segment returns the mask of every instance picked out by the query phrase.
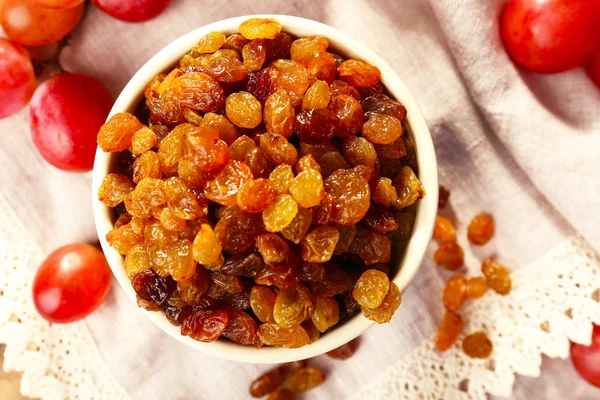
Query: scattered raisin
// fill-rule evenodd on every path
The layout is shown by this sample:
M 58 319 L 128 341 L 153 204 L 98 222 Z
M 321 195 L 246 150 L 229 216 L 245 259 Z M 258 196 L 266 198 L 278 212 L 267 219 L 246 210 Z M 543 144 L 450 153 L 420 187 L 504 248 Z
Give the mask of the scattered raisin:
M 330 357 L 335 359 L 344 360 L 348 359 L 354 355 L 358 347 L 359 342 L 359 338 L 357 338 L 337 348 L 326 353 Z
M 468 238 L 469 242 L 473 244 L 482 246 L 488 243 L 492 237 L 495 229 L 495 225 L 493 217 L 489 214 L 484 214 L 476 215 L 470 223 L 468 227 Z
M 435 347 L 440 351 L 446 351 L 451 347 L 461 334 L 464 328 L 464 320 L 460 315 L 450 311 L 447 311 L 444 316 L 436 335 L 435 340 Z
M 467 285 L 467 294 L 469 298 L 474 299 L 482 297 L 485 293 L 487 289 L 487 282 L 485 277 L 473 277 L 468 280 Z
M 445 217 L 438 215 L 436 218 L 434 230 L 433 234 L 433 238 L 443 243 L 452 242 L 456 242 L 456 233 L 454 225 L 451 220 Z
M 451 271 L 455 271 L 462 267 L 464 262 L 464 253 L 460 245 L 454 242 L 447 242 L 441 244 L 434 254 L 434 260 L 436 264 L 446 269 Z
M 489 287 L 499 294 L 504 295 L 508 294 L 511 290 L 512 282 L 509 271 L 505 267 L 494 261 L 489 259 L 485 259 L 482 264 L 482 271 L 485 276 L 487 280 L 487 286 Z
M 463 350 L 469 357 L 473 358 L 477 358 L 484 359 L 488 358 L 493 350 L 493 346 L 492 343 L 488 337 L 484 332 L 476 332 L 467 336 L 463 339 L 462 346 Z
M 457 311 L 462 305 L 467 298 L 468 292 L 468 282 L 466 277 L 462 274 L 456 274 L 449 279 L 446 284 L 443 294 L 443 303 L 447 310 L 452 311 Z
M 288 386 L 291 391 L 295 393 L 301 393 L 307 391 L 316 387 L 320 385 L 325 381 L 325 377 L 323 373 L 318 369 L 314 367 L 305 367 L 293 373 L 289 379 Z

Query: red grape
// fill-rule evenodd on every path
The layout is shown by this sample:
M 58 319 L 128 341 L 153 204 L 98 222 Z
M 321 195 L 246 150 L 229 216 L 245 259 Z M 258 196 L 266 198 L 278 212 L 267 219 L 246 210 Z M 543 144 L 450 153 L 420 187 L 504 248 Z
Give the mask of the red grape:
M 113 99 L 103 86 L 93 78 L 78 74 L 65 73 L 47 81 L 39 87 L 32 99 L 30 109 L 30 122 L 34 142 L 43 157 L 51 164 L 60 169 L 70 171 L 87 171 L 92 170 L 97 143 L 97 133 L 105 121 L 112 106 Z
M 170 0 L 92 0 L 93 3 L 100 9 L 111 16 L 118 19 L 129 22 L 140 22 L 149 20 L 154 18 L 160 14 L 166 9 L 170 2 Z
M 533 72 L 546 73 L 553 73 L 560 72 L 583 65 L 589 61 L 595 52 L 600 51 L 600 0 L 512 0 L 506 7 L 501 18 L 501 35 L 507 51 L 513 60 L 522 67 Z
M 59 9 L 68 8 L 74 7 L 82 3 L 85 0 L 36 0 L 39 6 L 47 8 Z
M 32 63 L 28 54 L 21 46 L 14 42 L 0 37 L 0 119 L 7 117 L 21 110 L 29 101 L 36 87 L 37 83 Z
M 573 364 L 578 373 L 588 382 L 595 386 L 600 387 L 600 325 L 595 325 L 593 329 L 592 338 L 592 342 L 590 346 L 586 346 L 572 342 L 571 345 L 570 351 Z
M 586 69 L 588 74 L 594 83 L 600 88 L 600 53 L 597 53 L 592 60 L 588 65 Z
M 103 253 L 91 244 L 76 243 L 60 247 L 48 256 L 40 266 L 36 274 L 33 285 L 33 298 L 36 309 L 42 317 L 52 322 L 65 323 L 76 321 L 85 317 L 98 308 L 108 293 L 111 281 L 111 272 Z
M 53 9 L 43 8 L 38 5 L 35 0 L 3 0 L 2 6 L 0 10 L 0 22 L 6 34 L 12 39 L 23 45 L 30 46 L 39 46 L 53 43 L 61 39 L 71 32 L 81 18 L 84 7 L 83 3 L 78 6 L 66 9 Z

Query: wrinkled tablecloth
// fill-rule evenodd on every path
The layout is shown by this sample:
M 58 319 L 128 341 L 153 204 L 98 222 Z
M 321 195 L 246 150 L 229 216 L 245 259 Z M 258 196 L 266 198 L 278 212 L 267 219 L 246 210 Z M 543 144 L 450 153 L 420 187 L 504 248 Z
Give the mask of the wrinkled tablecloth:
M 436 146 L 441 183 L 451 190 L 451 202 L 446 212 L 458 223 L 460 239 L 465 246 L 467 271 L 477 273 L 481 258 L 496 255 L 514 270 L 533 264 L 574 235 L 590 250 L 600 250 L 598 230 L 600 195 L 600 92 L 580 69 L 554 75 L 540 76 L 516 68 L 504 51 L 498 33 L 498 14 L 503 2 L 466 0 L 321 0 L 258 1 L 175 0 L 162 16 L 145 24 L 126 24 L 110 18 L 91 5 L 61 59 L 66 70 L 92 75 L 104 83 L 115 98 L 137 69 L 165 45 L 198 26 L 233 16 L 261 13 L 297 15 L 329 24 L 367 44 L 392 66 L 413 93 L 429 125 Z M 109 371 L 129 397 L 143 399 L 223 399 L 245 398 L 249 382 L 268 367 L 226 362 L 194 351 L 161 332 L 140 313 L 115 282 L 107 303 L 85 322 Z M 90 174 L 71 174 L 58 171 L 43 161 L 34 148 L 28 129 L 27 111 L 0 122 L 0 194 L 43 254 L 71 241 L 96 241 L 91 205 Z M 392 379 L 423 385 L 440 385 L 434 381 L 423 383 L 418 375 L 407 379 L 398 365 L 432 337 L 444 311 L 439 296 L 448 275 L 431 262 L 433 245 L 416 279 L 406 293 L 400 310 L 389 325 L 375 326 L 363 335 L 360 351 L 345 363 L 320 356 L 315 362 L 329 375 L 326 384 L 306 395 L 306 399 L 366 398 L 366 392 L 385 399 Z M 599 398 L 600 392 L 582 382 L 566 360 L 544 358 L 541 378 L 517 377 L 512 396 L 516 399 Z M 479 211 L 489 211 L 496 216 L 497 232 L 491 245 L 473 250 L 466 245 L 465 226 Z M 481 392 L 451 392 L 443 398 L 483 398 Z M 591 321 L 600 322 L 600 305 L 592 300 Z M 489 328 L 502 331 L 502 318 L 488 320 Z M 494 371 L 493 366 L 481 364 L 481 370 Z M 404 395 L 412 396 L 408 383 Z M 74 376 L 71 383 L 86 380 Z M 569 343 L 559 334 L 559 343 Z M 543 267 L 537 275 L 543 281 Z

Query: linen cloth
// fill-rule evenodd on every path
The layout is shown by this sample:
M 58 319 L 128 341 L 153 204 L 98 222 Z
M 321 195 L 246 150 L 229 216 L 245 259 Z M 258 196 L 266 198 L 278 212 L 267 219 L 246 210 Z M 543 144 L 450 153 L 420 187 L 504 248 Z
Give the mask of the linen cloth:
M 475 275 L 481 259 L 495 254 L 514 270 L 532 262 L 577 232 L 596 250 L 600 249 L 598 229 L 600 146 L 600 92 L 580 69 L 550 76 L 532 74 L 516 68 L 505 53 L 498 35 L 498 14 L 503 2 L 464 0 L 368 0 L 216 1 L 175 0 L 158 19 L 140 24 L 126 24 L 113 19 L 91 6 L 62 56 L 63 66 L 70 71 L 92 75 L 104 83 L 115 98 L 137 69 L 164 46 L 183 34 L 210 22 L 239 15 L 265 13 L 297 15 L 326 23 L 356 38 L 374 50 L 396 70 L 418 102 L 432 133 L 438 158 L 441 183 L 451 190 L 451 203 L 445 212 L 457 222 L 459 239 L 464 240 L 467 222 L 481 210 L 495 214 L 498 227 L 493 243 L 481 249 L 466 249 L 466 268 Z M 194 351 L 161 332 L 140 313 L 115 282 L 107 303 L 86 320 L 102 357 L 115 377 L 133 398 L 164 399 L 223 399 L 247 397 L 248 383 L 268 367 L 223 361 Z M 0 122 L 0 191 L 45 252 L 72 241 L 96 241 L 91 205 L 90 174 L 66 174 L 47 165 L 35 151 L 28 129 L 27 111 Z M 444 311 L 439 296 L 449 275 L 431 263 L 431 250 L 414 282 L 404 295 L 402 307 L 390 324 L 374 327 L 364 334 L 359 352 L 350 360 L 342 362 L 320 357 L 314 361 L 329 375 L 325 385 L 307 394 L 306 398 L 343 399 L 357 393 L 434 333 Z M 583 384 L 567 361 L 545 360 L 541 378 L 517 378 L 513 395 L 515 399 L 538 398 L 598 398 L 599 391 Z

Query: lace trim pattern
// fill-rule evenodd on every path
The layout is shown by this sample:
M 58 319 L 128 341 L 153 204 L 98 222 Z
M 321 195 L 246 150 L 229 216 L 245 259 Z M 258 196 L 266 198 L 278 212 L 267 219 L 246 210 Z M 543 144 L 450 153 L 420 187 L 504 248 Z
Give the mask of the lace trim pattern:
M 131 398 L 112 375 L 101 358 L 90 333 L 84 322 L 80 322 L 63 325 L 49 323 L 38 315 L 34 307 L 31 294 L 31 287 L 36 268 L 44 258 L 44 254 L 10 207 L 4 198 L 0 194 L 0 343 L 6 343 L 4 370 L 22 372 L 21 393 L 26 396 L 44 399 L 97 399 L 126 400 Z
M 466 317 L 464 332 L 460 339 L 445 353 L 437 352 L 433 345 L 433 338 L 427 339 L 407 356 L 352 397 L 352 399 L 460 399 L 485 400 L 488 394 L 507 397 L 511 395 L 516 374 L 528 376 L 539 376 L 543 356 L 566 358 L 569 354 L 569 340 L 589 344 L 593 323 L 600 324 L 600 258 L 580 236 L 573 236 L 530 265 L 512 272 L 513 289 L 509 296 L 501 296 L 489 290 L 482 299 L 470 304 L 463 312 Z M 465 355 L 461 347 L 463 335 L 480 330 L 487 332 L 494 345 L 492 356 L 488 360 L 472 359 Z

